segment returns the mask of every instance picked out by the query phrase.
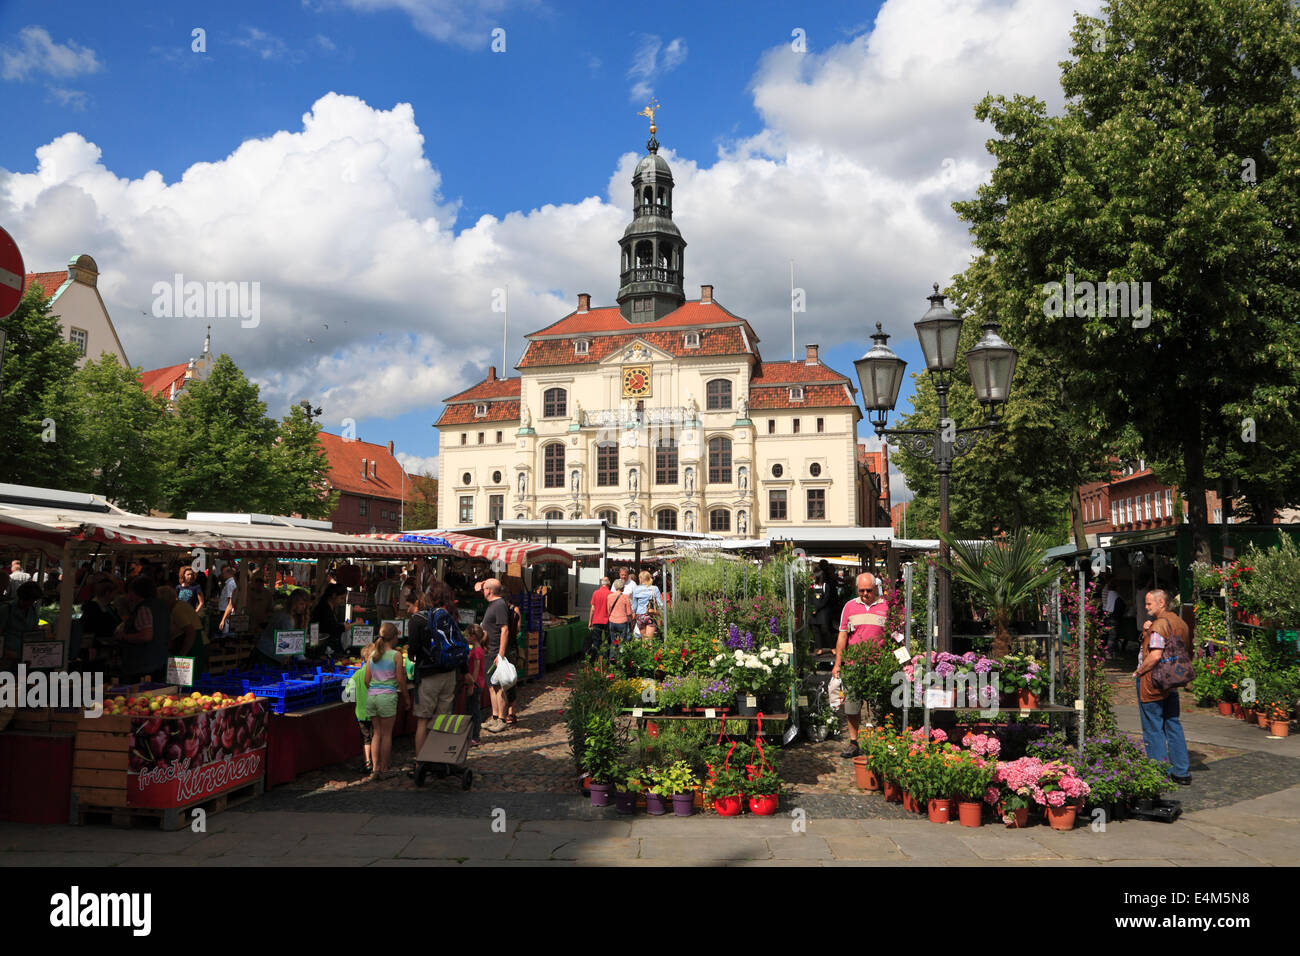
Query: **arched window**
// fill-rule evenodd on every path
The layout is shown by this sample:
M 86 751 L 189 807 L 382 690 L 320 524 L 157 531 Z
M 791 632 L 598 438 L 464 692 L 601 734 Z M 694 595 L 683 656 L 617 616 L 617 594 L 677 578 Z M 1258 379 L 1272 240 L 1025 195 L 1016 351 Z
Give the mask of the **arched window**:
M 715 379 L 709 381 L 706 386 L 706 398 L 707 410 L 726 410 L 732 408 L 732 390 L 731 381 L 724 379 Z
M 656 518 L 658 530 L 666 530 L 673 531 L 677 530 L 677 514 L 674 510 L 665 508 L 657 512 Z
M 558 521 L 563 520 L 563 513 L 558 510 L 550 510 L 545 513 L 545 519 L 549 521 Z
M 563 443 L 555 442 L 545 446 L 543 467 L 544 483 L 544 488 L 564 488 L 564 457 L 565 451 Z
M 725 509 L 716 509 L 709 512 L 710 532 L 730 532 L 730 512 Z
M 605 487 L 617 487 L 619 478 L 619 449 L 618 442 L 602 442 L 597 445 L 597 485 Z
M 543 417 L 563 417 L 567 415 L 567 396 L 565 390 L 557 387 L 545 390 L 543 398 Z
M 708 442 L 709 484 L 730 484 L 732 480 L 731 466 L 732 448 L 732 443 L 729 438 L 722 436 L 712 438 Z
M 617 512 L 610 510 L 603 510 L 598 512 L 596 517 L 609 523 L 616 525 L 618 521 Z

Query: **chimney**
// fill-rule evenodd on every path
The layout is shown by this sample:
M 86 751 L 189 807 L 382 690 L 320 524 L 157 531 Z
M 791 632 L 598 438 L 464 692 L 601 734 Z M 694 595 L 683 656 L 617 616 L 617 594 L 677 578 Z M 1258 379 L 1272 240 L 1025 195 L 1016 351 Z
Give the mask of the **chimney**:
M 808 344 L 806 347 L 806 357 L 805 364 L 809 366 L 818 364 L 818 356 L 819 344 Z
M 388 452 L 391 457 L 394 453 L 394 443 L 391 439 L 387 443 Z
M 589 312 L 590 308 L 590 294 L 586 293 L 578 293 L 578 306 L 577 311 L 580 315 Z
M 713 304 L 713 286 L 711 285 L 701 285 L 701 304 Z
M 489 366 L 486 381 L 496 381 L 497 379 L 496 371 L 495 366 Z
M 363 457 L 362 478 L 364 482 L 368 478 L 368 470 L 369 460 Z

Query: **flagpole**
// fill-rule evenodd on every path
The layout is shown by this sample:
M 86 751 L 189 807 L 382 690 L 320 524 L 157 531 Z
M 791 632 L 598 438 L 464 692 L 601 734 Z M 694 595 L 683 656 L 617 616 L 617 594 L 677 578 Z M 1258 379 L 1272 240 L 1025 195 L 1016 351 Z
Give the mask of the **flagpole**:
M 794 292 L 795 288 L 794 271 L 794 263 L 792 258 L 790 261 L 790 298 L 791 320 L 791 334 L 792 362 L 797 360 L 796 346 L 795 323 Z

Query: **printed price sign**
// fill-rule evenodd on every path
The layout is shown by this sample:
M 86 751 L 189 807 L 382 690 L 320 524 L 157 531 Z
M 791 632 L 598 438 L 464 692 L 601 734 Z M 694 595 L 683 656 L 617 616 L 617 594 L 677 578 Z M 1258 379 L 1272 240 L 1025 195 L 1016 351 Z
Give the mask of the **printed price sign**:
M 301 630 L 275 631 L 275 652 L 276 656 L 300 655 L 305 652 L 306 632 Z
M 809 706 L 809 701 L 807 696 L 799 696 L 797 699 L 797 705 L 800 707 L 805 707 Z
M 384 620 L 381 624 L 390 624 L 395 627 L 399 636 L 406 636 L 406 619 L 393 619 L 391 620 Z
M 310 642 L 312 646 L 316 646 L 320 643 L 319 628 L 319 624 L 313 622 L 310 626 Z
M 929 708 L 953 706 L 953 692 L 946 691 L 941 688 L 927 688 L 925 696 L 925 706 Z
M 351 647 L 363 647 L 374 640 L 375 627 L 369 625 L 354 625 L 351 632 Z
M 753 708 L 757 706 L 757 697 L 749 694 L 746 698 L 746 707 Z
M 781 642 L 778 647 L 778 652 L 785 654 L 794 654 L 794 649 L 792 642 Z
M 170 657 L 167 662 L 166 683 L 182 686 L 193 686 L 194 657 Z
M 1222 550 L 1224 561 L 1231 561 L 1235 559 L 1236 553 L 1235 548 L 1230 546 L 1225 546 Z
M 910 661 L 911 656 L 905 648 L 896 648 L 893 653 L 897 661 L 901 664 L 905 664 Z
M 459 623 L 463 625 L 474 624 L 476 623 L 476 613 L 471 609 L 462 609 L 459 613 Z
M 250 615 L 246 612 L 233 612 L 228 621 L 231 631 L 237 634 L 246 634 L 250 632 Z
M 705 713 L 705 717 L 708 719 L 712 719 L 716 718 L 716 710 L 712 708 L 706 708 Z
M 57 668 L 62 666 L 64 661 L 63 649 L 65 645 L 60 641 L 35 641 L 22 644 L 22 660 L 31 668 Z
M 632 716 L 635 718 L 639 718 L 643 716 L 643 708 L 634 708 L 632 711 Z

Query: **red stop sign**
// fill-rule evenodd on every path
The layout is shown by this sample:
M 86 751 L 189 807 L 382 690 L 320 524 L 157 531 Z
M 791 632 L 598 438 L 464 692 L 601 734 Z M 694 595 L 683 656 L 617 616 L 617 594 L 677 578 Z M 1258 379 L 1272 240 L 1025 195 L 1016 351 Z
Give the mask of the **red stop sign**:
M 10 235 L 0 227 L 0 320 L 8 317 L 17 307 L 22 298 L 25 282 L 25 272 L 22 257 L 17 245 Z

